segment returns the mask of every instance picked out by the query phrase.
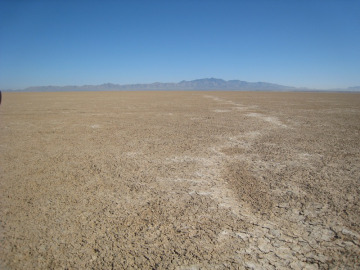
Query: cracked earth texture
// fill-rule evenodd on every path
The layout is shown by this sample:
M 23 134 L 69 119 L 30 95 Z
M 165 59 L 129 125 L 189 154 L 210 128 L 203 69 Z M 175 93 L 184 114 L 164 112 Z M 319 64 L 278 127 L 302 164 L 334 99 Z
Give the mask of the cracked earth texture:
M 0 269 L 360 269 L 360 95 L 342 93 L 197 92 L 68 92 L 64 93 L 3 93 L 3 102 L 0 108 L 0 182 L 1 186 Z

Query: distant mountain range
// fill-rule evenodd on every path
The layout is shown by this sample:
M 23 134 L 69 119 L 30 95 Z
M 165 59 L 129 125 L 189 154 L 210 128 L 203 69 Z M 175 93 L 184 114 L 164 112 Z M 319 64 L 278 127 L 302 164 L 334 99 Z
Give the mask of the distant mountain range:
M 352 91 L 360 91 L 360 86 L 356 86 L 352 87 L 348 87 L 347 90 Z
M 206 78 L 189 81 L 183 81 L 176 83 L 163 83 L 157 82 L 149 84 L 126 84 L 124 85 L 108 83 L 99 85 L 66 86 L 38 86 L 15 90 L 6 90 L 6 91 L 29 92 L 47 92 L 70 91 L 119 91 L 134 90 L 132 91 L 141 90 L 168 90 L 172 91 L 177 90 L 199 90 L 203 91 L 220 90 L 243 91 L 311 91 L 310 89 L 304 88 L 299 88 L 264 82 L 250 82 L 238 80 L 230 80 L 226 81 L 222 79 L 212 78 Z M 346 89 L 332 89 L 332 91 L 360 91 L 360 86 L 350 87 Z

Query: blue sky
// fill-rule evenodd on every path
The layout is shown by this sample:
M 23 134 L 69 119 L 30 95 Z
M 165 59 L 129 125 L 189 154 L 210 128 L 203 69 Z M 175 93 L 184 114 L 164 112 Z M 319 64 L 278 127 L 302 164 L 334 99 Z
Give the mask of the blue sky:
M 129 1 L 26 0 L 0 0 L 0 89 L 17 88 L 42 85 L 74 85 L 112 83 L 130 83 L 175 82 L 210 77 L 251 81 L 263 81 L 295 86 L 315 88 L 333 88 L 360 85 L 360 0 L 289 0 L 207 1 L 203 0 Z

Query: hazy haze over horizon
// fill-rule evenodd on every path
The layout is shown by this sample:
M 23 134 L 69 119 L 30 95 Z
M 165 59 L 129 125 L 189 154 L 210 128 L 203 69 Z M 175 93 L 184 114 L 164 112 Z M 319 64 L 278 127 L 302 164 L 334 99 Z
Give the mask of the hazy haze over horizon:
M 322 89 L 327 88 L 344 88 L 360 85 L 360 2 L 355 0 L 303 1 L 259 1 L 96 1 L 18 1 L 2 0 L 0 4 L 0 89 L 16 89 L 44 85 L 76 85 L 112 83 L 119 84 L 166 82 L 175 82 L 213 77 L 228 80 L 236 79 L 252 82 L 260 81 L 292 86 Z

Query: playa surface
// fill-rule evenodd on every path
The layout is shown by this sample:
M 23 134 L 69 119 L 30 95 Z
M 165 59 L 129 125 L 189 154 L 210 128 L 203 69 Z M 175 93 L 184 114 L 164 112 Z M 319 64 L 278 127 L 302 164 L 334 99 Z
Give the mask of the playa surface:
M 0 238 L 1 242 L 0 269 L 297 269 L 360 268 L 360 94 L 340 93 L 304 93 L 220 92 L 69 92 L 47 93 L 4 93 L 0 111 Z

